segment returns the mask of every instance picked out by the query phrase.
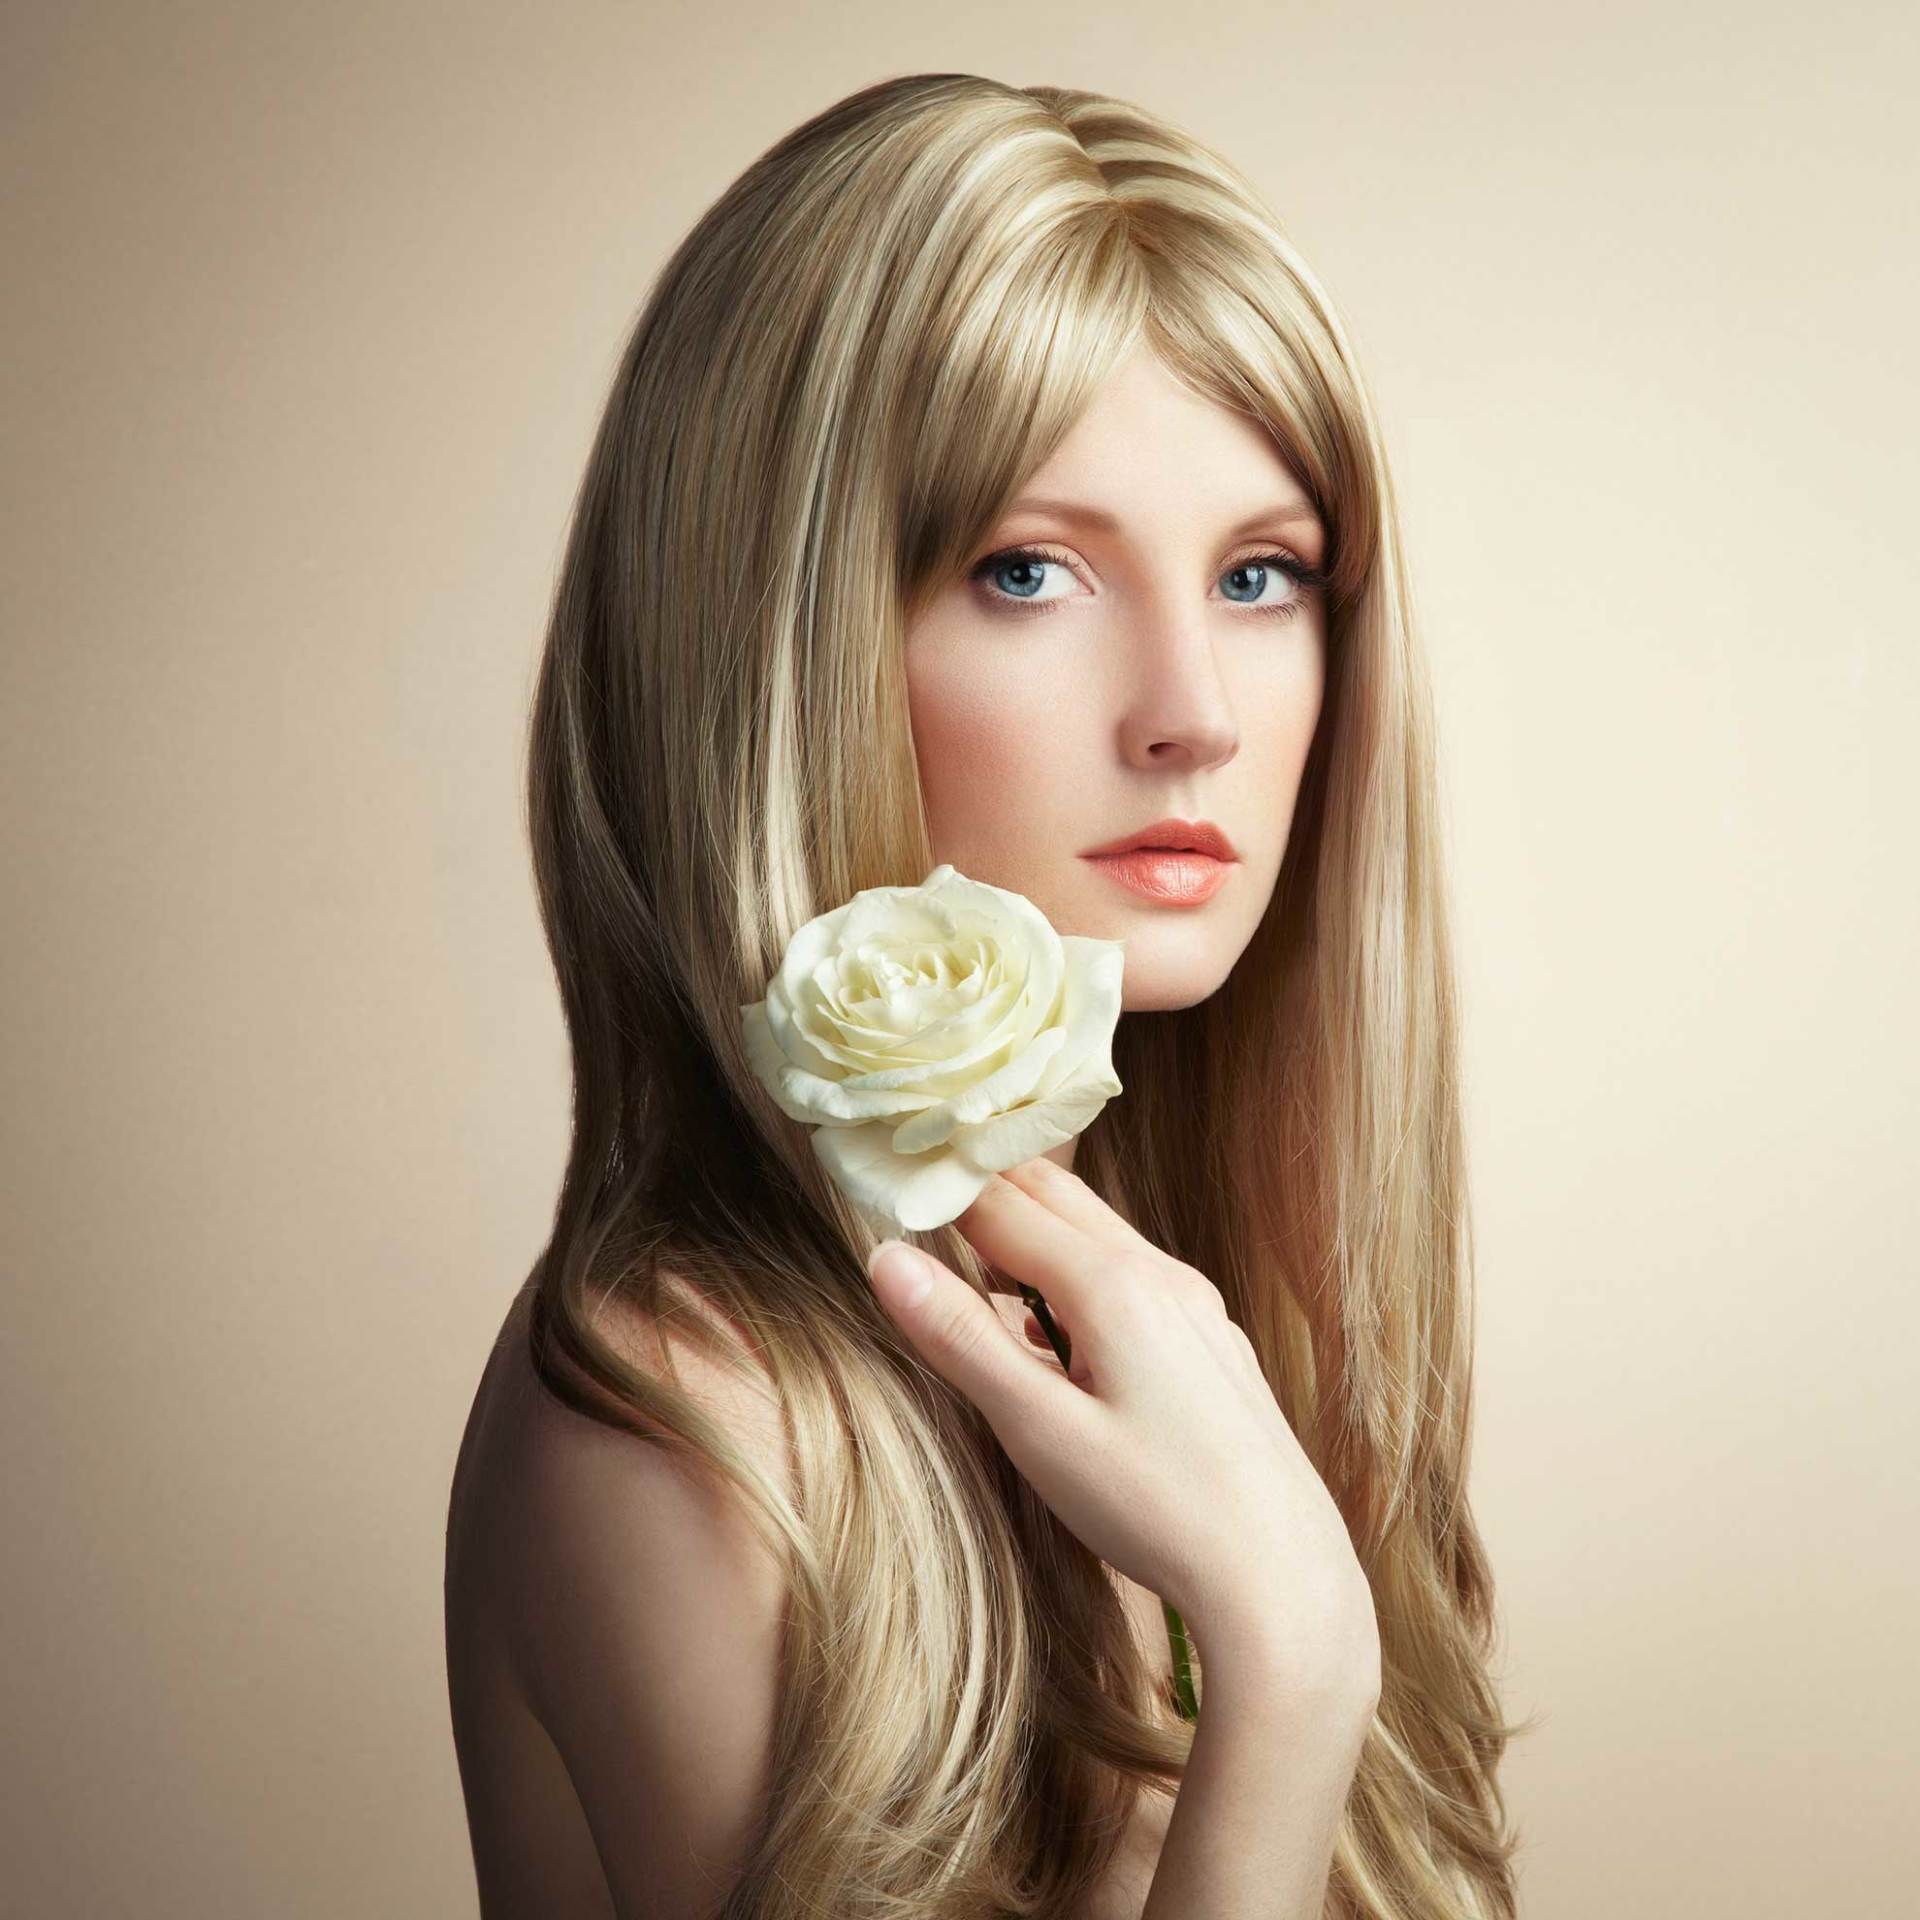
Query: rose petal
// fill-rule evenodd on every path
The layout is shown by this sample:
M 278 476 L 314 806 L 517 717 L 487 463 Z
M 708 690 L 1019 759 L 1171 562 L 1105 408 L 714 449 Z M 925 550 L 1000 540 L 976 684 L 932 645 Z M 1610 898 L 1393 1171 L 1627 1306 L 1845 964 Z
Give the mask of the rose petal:
M 766 1004 L 751 1004 L 742 1007 L 743 1037 L 748 1059 L 757 1077 L 783 1112 L 790 1118 L 805 1123 L 814 1123 L 818 1117 L 811 1106 L 799 1097 L 799 1089 L 789 1090 L 788 1078 L 795 1070 L 773 1034 Z
M 853 906 L 850 902 L 815 917 L 806 923 L 793 934 L 784 953 L 773 984 L 790 1007 L 801 997 L 805 985 L 820 962 L 840 945 L 842 928 Z
M 898 1127 L 893 1143 L 903 1153 L 918 1153 L 944 1144 L 957 1129 L 971 1127 L 1028 1099 L 1069 1036 L 1064 1028 L 1044 1028 L 1016 1058 L 954 1096 L 924 1110 Z
M 984 1175 L 1007 1170 L 1044 1153 L 1083 1132 L 1110 1098 L 1123 1090 L 1116 1076 L 1095 1076 L 1061 1090 L 1045 1102 L 1018 1107 L 974 1127 L 955 1132 L 950 1147 Z
M 902 1231 L 925 1231 L 948 1223 L 959 1215 L 986 1185 L 989 1176 L 946 1149 L 922 1157 L 897 1154 L 891 1146 L 892 1128 L 882 1125 L 858 1127 L 821 1127 L 812 1134 L 813 1151 L 834 1179 L 858 1205 L 897 1220 Z
M 951 1016 L 928 1026 L 908 1045 L 891 1050 L 888 1065 L 842 1077 L 874 1090 L 912 1085 L 936 1098 L 945 1097 L 995 1069 L 1029 1043 L 1044 1021 L 1033 1009 L 1031 994 L 1024 989 L 1010 988 L 1004 993 L 1004 1005 L 965 1017 Z M 932 1058 L 931 1037 L 946 1034 L 949 1048 Z M 990 1019 L 984 1031 L 972 1032 L 969 1028 Z
M 992 1003 L 960 1008 L 927 1025 L 889 1053 L 887 1065 L 840 1076 L 866 1090 L 912 1086 L 936 1098 L 950 1097 L 1017 1057 L 1053 1019 L 1065 973 L 1064 954 L 1057 964 L 1034 964 L 1024 980 L 1009 980 L 996 988 Z M 826 1056 L 839 1045 L 814 1031 L 813 1044 L 817 1055 Z M 823 1017 L 816 1006 L 807 1017 L 816 1021 Z
M 787 1063 L 825 1077 L 839 1078 L 835 1063 L 821 1051 L 794 1016 L 793 1008 L 776 982 L 762 1004 L 773 1040 Z
M 750 1064 L 781 1110 L 790 1118 L 808 1124 L 861 1122 L 916 1114 L 935 1102 L 933 1096 L 907 1090 L 849 1090 L 846 1081 L 819 1076 L 793 1064 L 779 1046 L 765 1007 L 750 1004 L 743 1009 L 743 1034 Z
M 894 1231 L 925 1230 L 957 1218 L 994 1173 L 1046 1152 L 1081 1132 L 1120 1089 L 1110 1050 L 1120 1008 L 1121 942 L 1059 935 L 1031 900 L 971 879 L 943 862 L 918 887 L 871 888 L 806 924 L 792 939 L 762 1004 L 741 1008 L 748 1060 L 784 1113 L 812 1128 L 814 1151 L 863 1219 Z
M 1029 1103 L 955 1131 L 951 1145 L 984 1171 L 1004 1171 L 1084 1131 L 1108 1100 L 1124 1090 L 1110 1059 L 1112 1040 L 1120 1012 L 1124 953 L 1123 943 L 1081 936 L 1062 936 L 1068 960 L 1068 981 L 1060 1014 L 1063 1043 L 1048 1062 Z
M 792 940 L 767 1003 L 774 1032 L 789 1060 L 821 1077 L 858 1082 L 857 1093 L 913 1086 L 937 1099 L 950 1096 L 1018 1057 L 1055 1007 L 1067 967 L 1059 935 L 1025 896 L 968 879 L 943 862 L 919 888 L 883 887 L 863 890 L 843 907 L 808 922 Z M 894 1036 L 864 1016 L 876 1002 L 842 992 L 844 975 L 872 971 L 863 949 L 884 953 L 919 946 L 942 953 L 977 951 L 997 963 L 974 1000 L 946 986 L 953 1009 Z M 943 990 L 929 985 L 914 990 L 929 1002 Z
M 1121 1010 L 1124 961 L 1124 943 L 1085 936 L 1060 936 L 1068 964 L 1059 1021 L 1068 1037 L 1035 1090 L 1037 1097 L 1046 1097 L 1064 1084 L 1087 1073 L 1112 1078 L 1111 1043 Z

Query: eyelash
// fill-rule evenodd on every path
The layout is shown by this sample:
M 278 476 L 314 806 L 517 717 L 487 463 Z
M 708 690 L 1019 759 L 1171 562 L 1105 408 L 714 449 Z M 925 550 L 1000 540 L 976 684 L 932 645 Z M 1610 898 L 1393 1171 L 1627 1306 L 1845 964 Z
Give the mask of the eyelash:
M 1041 547 L 1023 545 L 998 550 L 986 556 L 970 570 L 969 578 L 985 587 L 994 603 L 1018 617 L 1031 617 L 1056 611 L 1060 601 L 1024 601 L 987 585 L 993 573 L 1007 566 L 1022 563 L 1055 565 L 1071 573 L 1071 564 L 1056 553 Z M 1271 606 L 1248 606 L 1241 609 L 1252 616 L 1285 621 L 1301 613 L 1313 591 L 1326 587 L 1330 577 L 1324 570 L 1311 566 L 1286 550 L 1272 550 L 1238 559 L 1225 572 L 1258 565 L 1278 570 L 1294 581 L 1299 591 L 1286 602 Z

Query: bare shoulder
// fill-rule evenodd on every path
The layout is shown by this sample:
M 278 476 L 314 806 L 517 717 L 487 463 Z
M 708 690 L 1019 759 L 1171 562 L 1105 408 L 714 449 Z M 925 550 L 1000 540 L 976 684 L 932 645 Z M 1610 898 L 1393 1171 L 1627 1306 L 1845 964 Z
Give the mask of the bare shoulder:
M 501 1613 L 502 1637 L 529 1704 L 564 1761 L 594 1836 L 618 1913 L 695 1914 L 729 1881 L 763 1809 L 786 1596 L 783 1576 L 731 1485 L 674 1452 L 581 1415 L 554 1398 L 534 1373 L 526 1342 L 527 1293 L 509 1314 L 475 1409 L 481 1430 L 467 1489 L 468 1526 Z M 711 1416 L 777 1486 L 792 1490 L 785 1432 L 773 1384 L 738 1330 L 685 1288 L 675 1291 L 743 1354 L 740 1368 L 707 1351 L 680 1319 L 657 1325 L 616 1298 L 597 1311 L 595 1324 L 615 1349 L 646 1373 L 667 1376 Z

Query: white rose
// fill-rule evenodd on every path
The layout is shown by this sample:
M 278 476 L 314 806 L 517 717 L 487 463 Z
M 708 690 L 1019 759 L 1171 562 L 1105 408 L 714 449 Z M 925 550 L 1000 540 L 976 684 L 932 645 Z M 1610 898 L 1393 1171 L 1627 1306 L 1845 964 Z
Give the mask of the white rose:
M 749 1062 L 785 1114 L 814 1128 L 813 1149 L 848 1197 L 889 1232 L 922 1231 L 948 1223 L 965 1209 L 992 1177 L 1076 1136 L 1122 1088 L 1111 1062 L 1111 1040 L 1121 1010 L 1122 942 L 1057 933 L 1043 913 L 1021 894 L 975 881 L 942 863 L 918 886 L 868 888 L 794 934 L 763 1002 L 741 1007 Z

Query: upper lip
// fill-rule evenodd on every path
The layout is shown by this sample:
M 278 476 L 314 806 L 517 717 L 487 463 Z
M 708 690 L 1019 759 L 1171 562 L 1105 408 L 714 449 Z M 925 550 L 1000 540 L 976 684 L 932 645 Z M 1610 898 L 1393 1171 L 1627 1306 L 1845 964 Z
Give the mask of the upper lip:
M 1222 861 L 1236 860 L 1238 855 L 1221 829 L 1210 821 L 1190 821 L 1178 818 L 1165 818 L 1143 827 L 1123 837 L 1085 851 L 1086 858 L 1138 849 L 1197 850 Z

